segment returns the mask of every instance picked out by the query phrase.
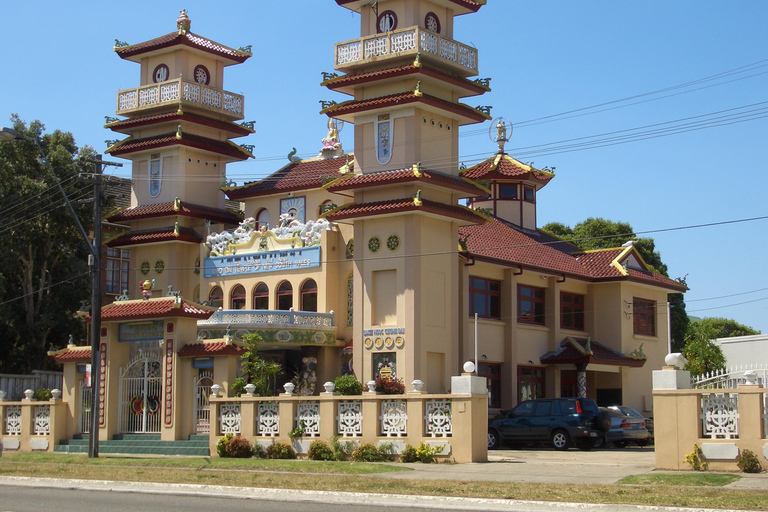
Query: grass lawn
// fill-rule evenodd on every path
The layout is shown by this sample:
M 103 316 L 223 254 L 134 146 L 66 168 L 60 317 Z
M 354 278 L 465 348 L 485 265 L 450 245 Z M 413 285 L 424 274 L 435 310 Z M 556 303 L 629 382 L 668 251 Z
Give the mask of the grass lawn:
M 655 473 L 626 478 L 616 485 L 585 485 L 499 482 L 479 481 L 393 479 L 393 472 L 412 471 L 407 467 L 384 463 L 367 463 L 204 458 L 156 458 L 105 456 L 95 459 L 80 455 L 54 454 L 6 454 L 0 458 L 0 475 L 105 480 L 136 481 L 315 490 L 449 496 L 502 499 L 622 504 L 714 508 L 727 510 L 750 509 L 768 511 L 768 492 L 739 491 L 720 487 L 740 477 L 736 474 L 698 473 L 662 474 Z

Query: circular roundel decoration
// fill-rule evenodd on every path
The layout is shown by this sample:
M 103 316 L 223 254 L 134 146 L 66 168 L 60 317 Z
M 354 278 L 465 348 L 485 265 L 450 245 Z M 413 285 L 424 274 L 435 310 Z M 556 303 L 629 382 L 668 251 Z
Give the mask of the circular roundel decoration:
M 386 348 L 391 349 L 394 345 L 394 341 L 392 337 L 387 337 L 385 340 L 385 344 Z
M 163 272 L 165 268 L 165 265 L 163 260 L 157 260 L 157 262 L 155 264 L 155 271 L 159 274 Z
M 369 250 L 374 253 L 378 252 L 381 247 L 381 241 L 378 237 L 374 236 L 369 239 L 368 246 Z
M 397 17 L 395 13 L 391 10 L 387 10 L 379 14 L 377 21 L 377 29 L 379 33 L 389 32 L 395 30 L 397 26 Z
M 429 12 L 425 17 L 424 25 L 429 31 L 440 34 L 440 23 L 439 19 L 435 13 Z
M 400 336 L 397 336 L 395 340 L 395 344 L 398 348 L 402 348 L 404 345 L 404 338 Z
M 383 346 L 383 341 L 381 337 L 375 339 L 375 346 L 377 349 L 381 349 Z
M 153 79 L 154 83 L 164 82 L 169 79 L 169 69 L 167 65 L 163 64 L 159 64 L 153 71 Z
M 369 337 L 364 339 L 364 345 L 366 349 L 371 349 L 373 345 L 373 340 Z
M 147 275 L 149 273 L 150 269 L 150 263 L 147 261 L 143 261 L 140 267 L 141 274 Z
M 396 251 L 399 247 L 400 243 L 400 238 L 396 235 L 392 235 L 388 237 L 387 242 L 387 248 L 392 251 Z
M 197 65 L 194 70 L 194 79 L 198 84 L 208 85 L 210 81 L 210 75 L 208 70 L 205 66 L 201 65 Z

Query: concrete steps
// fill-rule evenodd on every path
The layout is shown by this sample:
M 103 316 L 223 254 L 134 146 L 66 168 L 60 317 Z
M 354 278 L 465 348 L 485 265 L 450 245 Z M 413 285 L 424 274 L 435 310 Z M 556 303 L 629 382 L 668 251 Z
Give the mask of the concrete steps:
M 159 434 L 126 434 L 114 436 L 113 440 L 99 441 L 99 452 L 104 454 L 159 455 L 209 456 L 209 437 L 198 435 L 190 436 L 188 440 L 166 441 L 161 441 Z M 54 447 L 54 453 L 87 453 L 89 440 L 87 434 L 63 441 Z

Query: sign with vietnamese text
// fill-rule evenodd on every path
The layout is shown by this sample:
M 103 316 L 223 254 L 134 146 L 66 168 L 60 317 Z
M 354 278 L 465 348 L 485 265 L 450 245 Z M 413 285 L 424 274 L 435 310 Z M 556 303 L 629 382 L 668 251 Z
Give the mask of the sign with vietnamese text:
M 204 277 L 208 278 L 221 276 L 260 273 L 308 268 L 320 266 L 321 251 L 319 246 L 286 250 L 264 252 L 242 255 L 236 255 L 204 258 Z
M 118 337 L 118 342 L 132 342 L 154 340 L 162 340 L 164 336 L 164 320 L 155 320 L 137 323 L 123 323 L 119 324 Z

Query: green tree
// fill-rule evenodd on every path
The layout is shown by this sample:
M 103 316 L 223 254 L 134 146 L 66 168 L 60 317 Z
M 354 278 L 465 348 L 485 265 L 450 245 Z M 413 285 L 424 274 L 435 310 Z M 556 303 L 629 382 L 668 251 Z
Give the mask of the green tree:
M 618 222 L 600 218 L 589 218 L 571 228 L 559 222 L 548 223 L 540 229 L 558 238 L 568 241 L 577 247 L 583 250 L 601 249 L 619 247 L 629 241 L 633 242 L 635 248 L 650 269 L 655 272 L 668 277 L 668 268 L 662 261 L 660 252 L 656 250 L 654 238 L 644 237 L 637 237 L 631 225 L 626 222 Z M 685 343 L 685 335 L 688 330 L 689 320 L 686 312 L 683 294 L 668 294 L 668 299 L 670 306 L 672 341 L 673 350 L 681 350 Z M 685 278 L 680 278 L 679 282 L 685 286 Z
M 243 354 L 241 365 L 243 376 L 236 378 L 232 385 L 232 389 L 236 396 L 240 396 L 245 390 L 246 384 L 252 384 L 256 387 L 254 394 L 258 396 L 273 396 L 275 393 L 276 381 L 278 376 L 282 371 L 282 366 L 276 362 L 267 360 L 263 358 L 258 354 L 261 344 L 261 337 L 256 333 L 249 333 L 243 336 L 243 340 L 247 347 L 247 351 Z
M 30 140 L 0 141 L 0 209 L 4 222 L 0 232 L 0 303 L 0 372 L 19 373 L 56 367 L 46 353 L 52 345 L 63 346 L 71 333 L 78 340 L 84 339 L 84 324 L 73 314 L 89 296 L 89 282 L 87 262 L 88 249 L 48 169 L 42 161 L 36 144 Z M 10 118 L 15 131 L 38 140 L 48 160 L 78 212 L 83 225 L 88 226 L 92 221 L 90 185 L 78 180 L 78 174 L 92 171 L 92 165 L 81 160 L 94 157 L 91 148 L 78 149 L 71 133 L 56 131 L 45 135 L 43 123 L 35 121 L 27 125 L 15 115 Z
M 714 339 L 717 338 L 717 331 L 709 324 L 698 321 L 690 324 L 686 337 L 686 342 L 682 352 L 687 360 L 685 369 L 691 372 L 691 375 L 696 376 L 711 372 L 725 367 L 725 358 L 719 346 L 715 344 Z
M 740 336 L 759 335 L 761 332 L 750 327 L 739 323 L 732 319 L 709 317 L 701 319 L 698 323 L 709 326 L 715 331 L 715 338 L 723 338 Z

